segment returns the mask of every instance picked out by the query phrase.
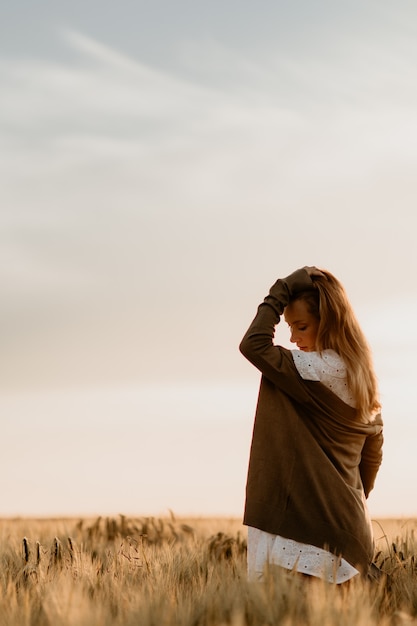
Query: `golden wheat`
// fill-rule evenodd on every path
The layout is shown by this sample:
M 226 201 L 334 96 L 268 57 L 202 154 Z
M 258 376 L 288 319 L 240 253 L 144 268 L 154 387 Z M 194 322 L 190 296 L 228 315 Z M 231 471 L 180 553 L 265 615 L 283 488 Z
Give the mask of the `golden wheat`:
M 0 520 L 0 626 L 155 626 L 260 626 L 280 624 L 287 626 L 386 626 L 417 623 L 417 578 L 415 520 L 375 523 L 378 550 L 375 562 L 384 575 L 376 581 L 355 580 L 344 586 L 331 585 L 278 570 L 269 572 L 264 583 L 248 583 L 246 576 L 246 550 L 245 531 L 238 520 L 214 519 L 176 519 L 172 513 L 168 518 L 106 518 L 74 520 Z

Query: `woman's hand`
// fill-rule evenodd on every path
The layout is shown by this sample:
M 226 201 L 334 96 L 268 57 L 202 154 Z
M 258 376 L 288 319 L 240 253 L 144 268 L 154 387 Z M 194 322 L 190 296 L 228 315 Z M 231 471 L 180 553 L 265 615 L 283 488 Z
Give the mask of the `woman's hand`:
M 327 278 L 325 274 L 316 267 L 314 266 L 304 266 L 303 269 L 307 272 L 310 277 L 315 276 L 324 277 L 322 278 Z

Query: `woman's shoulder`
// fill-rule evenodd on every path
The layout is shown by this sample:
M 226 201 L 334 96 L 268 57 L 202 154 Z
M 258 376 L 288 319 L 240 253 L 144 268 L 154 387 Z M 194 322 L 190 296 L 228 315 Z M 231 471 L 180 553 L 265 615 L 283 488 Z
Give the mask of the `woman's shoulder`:
M 316 380 L 321 381 L 324 377 L 329 376 L 337 378 L 346 378 L 346 366 L 344 361 L 341 356 L 331 349 L 327 349 L 320 352 L 305 352 L 298 350 L 291 350 L 294 363 L 301 377 L 307 380 Z
M 347 404 L 354 407 L 356 403 L 349 389 L 347 382 L 347 370 L 346 365 L 342 357 L 333 350 L 328 349 L 321 352 L 305 352 L 297 350 L 291 350 L 295 366 L 300 376 L 305 380 L 320 382 L 332 391 Z

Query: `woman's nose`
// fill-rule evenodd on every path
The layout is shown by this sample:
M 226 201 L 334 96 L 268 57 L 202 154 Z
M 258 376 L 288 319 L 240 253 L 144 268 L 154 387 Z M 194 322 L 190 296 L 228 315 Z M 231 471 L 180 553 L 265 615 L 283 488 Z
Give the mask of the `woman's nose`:
M 292 330 L 291 333 L 290 338 L 290 342 L 295 343 L 296 343 L 295 331 Z

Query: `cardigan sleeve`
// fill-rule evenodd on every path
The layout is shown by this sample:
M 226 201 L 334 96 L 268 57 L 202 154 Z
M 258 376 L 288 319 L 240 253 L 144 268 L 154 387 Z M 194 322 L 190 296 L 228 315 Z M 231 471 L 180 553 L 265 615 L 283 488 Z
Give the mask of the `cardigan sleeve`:
M 311 289 L 315 289 L 313 282 L 305 269 L 303 268 L 297 270 L 287 277 L 283 279 L 278 279 L 271 288 L 263 303 L 273 308 L 277 315 L 277 324 L 283 312 L 284 308 L 288 305 L 290 298 L 300 291 Z
M 290 372 L 294 377 L 295 368 L 292 363 L 292 358 L 284 360 L 283 355 L 289 351 L 274 345 L 273 340 L 276 326 L 279 322 L 280 318 L 292 295 L 302 290 L 314 288 L 313 282 L 305 269 L 299 269 L 286 278 L 277 280 L 262 303 L 260 304 L 256 315 L 240 344 L 239 348 L 242 354 L 254 365 L 273 383 L 283 387 L 283 374 Z
M 367 498 L 374 486 L 376 476 L 382 461 L 382 455 L 383 437 L 382 424 L 380 424 L 377 432 L 367 437 L 362 452 L 362 456 L 359 468 L 363 486 L 364 488 L 365 495 Z

